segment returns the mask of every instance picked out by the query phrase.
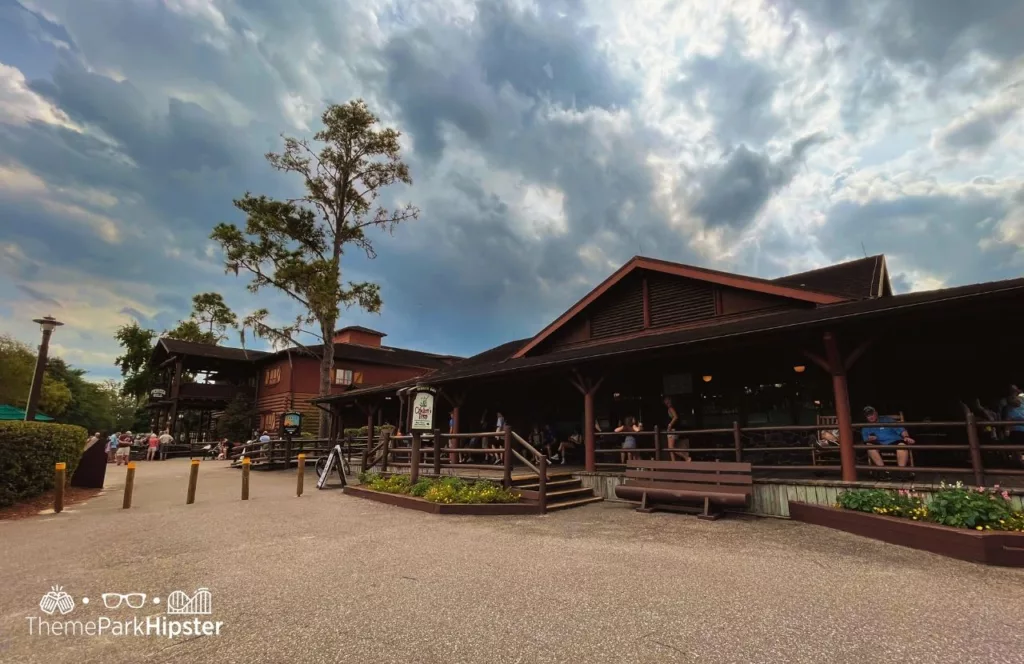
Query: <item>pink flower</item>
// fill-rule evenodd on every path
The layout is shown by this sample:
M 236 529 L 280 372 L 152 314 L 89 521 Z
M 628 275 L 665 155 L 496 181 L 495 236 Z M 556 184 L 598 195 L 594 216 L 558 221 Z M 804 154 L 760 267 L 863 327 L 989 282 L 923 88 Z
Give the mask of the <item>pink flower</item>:
M 996 490 L 1000 488 L 1000 486 L 999 484 L 995 484 L 994 486 L 993 484 L 993 489 L 997 489 Z
M 1001 495 L 1004 499 L 1008 501 L 1011 499 L 1009 494 L 1008 491 L 1004 490 Z

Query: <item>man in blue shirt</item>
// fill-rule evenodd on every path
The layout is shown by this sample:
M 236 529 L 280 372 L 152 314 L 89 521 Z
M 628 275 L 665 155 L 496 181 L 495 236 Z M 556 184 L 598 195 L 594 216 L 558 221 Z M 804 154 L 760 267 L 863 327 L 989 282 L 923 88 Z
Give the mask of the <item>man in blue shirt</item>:
M 914 440 L 910 438 L 904 427 L 876 427 L 864 427 L 861 431 L 863 440 L 870 445 L 898 445 L 913 444 Z M 896 422 L 893 418 L 886 416 L 880 417 L 875 409 L 867 405 L 863 410 L 866 419 L 870 424 Z M 897 449 L 897 465 L 903 468 L 907 465 L 909 454 L 906 449 Z M 878 450 L 868 450 L 868 455 L 872 464 L 879 466 L 884 466 L 884 462 Z

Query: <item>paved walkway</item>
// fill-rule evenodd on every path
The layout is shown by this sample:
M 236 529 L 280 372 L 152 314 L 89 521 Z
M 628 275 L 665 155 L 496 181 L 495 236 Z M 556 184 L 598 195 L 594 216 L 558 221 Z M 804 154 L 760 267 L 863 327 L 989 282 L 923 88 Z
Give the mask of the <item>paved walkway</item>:
M 725 519 L 714 524 L 675 514 L 640 515 L 621 504 L 606 503 L 541 517 L 442 517 L 407 511 L 311 488 L 303 498 L 294 497 L 294 473 L 252 473 L 252 501 L 238 501 L 239 473 L 222 462 L 203 462 L 196 505 L 184 505 L 188 461 L 139 464 L 135 508 L 120 511 L 122 469 L 112 469 L 108 492 L 66 514 L 0 523 L 0 657 L 5 662 L 417 662 L 857 662 L 1024 662 L 1024 571 L 985 568 L 806 525 L 774 520 Z M 224 623 L 220 637 L 29 636 L 27 616 L 41 617 L 39 598 L 58 583 L 78 604 L 63 620 L 161 616 L 168 593 L 210 588 L 213 620 Z M 148 593 L 144 609 L 104 609 L 101 593 Z

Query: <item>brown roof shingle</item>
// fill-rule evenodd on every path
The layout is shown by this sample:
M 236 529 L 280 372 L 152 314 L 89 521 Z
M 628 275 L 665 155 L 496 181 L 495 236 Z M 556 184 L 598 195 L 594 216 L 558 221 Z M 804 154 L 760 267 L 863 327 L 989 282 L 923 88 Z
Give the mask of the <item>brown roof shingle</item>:
M 860 298 L 876 297 L 880 295 L 883 280 L 888 278 L 883 255 L 877 255 L 778 278 L 773 281 L 780 284 Z

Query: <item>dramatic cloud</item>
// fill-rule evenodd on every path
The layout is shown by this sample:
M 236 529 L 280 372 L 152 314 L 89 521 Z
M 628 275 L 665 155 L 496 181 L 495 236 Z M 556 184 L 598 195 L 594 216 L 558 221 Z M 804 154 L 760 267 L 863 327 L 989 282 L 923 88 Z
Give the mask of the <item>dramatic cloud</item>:
M 345 277 L 380 282 L 386 307 L 379 317 L 350 310 L 344 320 L 383 329 L 390 343 L 464 355 L 537 330 L 635 253 L 770 277 L 872 252 L 888 253 L 897 291 L 1020 275 L 1024 258 L 1024 180 L 1018 164 L 1023 147 L 1024 7 L 1004 0 L 867 0 L 859 4 L 812 0 L 741 0 L 733 3 L 587 0 L 400 0 L 204 1 L 84 2 L 77 0 L 0 0 L 0 328 L 31 342 L 38 335 L 30 319 L 50 312 L 69 323 L 58 332 L 61 350 L 102 377 L 113 373 L 113 329 L 131 319 L 163 331 L 187 314 L 192 293 L 216 289 L 241 313 L 266 304 L 282 320 L 296 312 L 283 297 L 248 295 L 241 279 L 225 275 L 208 233 L 219 220 L 241 221 L 231 202 L 246 191 L 288 197 L 300 184 L 269 170 L 262 155 L 280 147 L 280 134 L 310 135 L 325 104 L 363 96 L 388 124 L 400 128 L 415 185 L 387 193 L 387 201 L 410 201 L 422 208 L 421 220 L 377 239 L 378 259 L 346 253 Z

